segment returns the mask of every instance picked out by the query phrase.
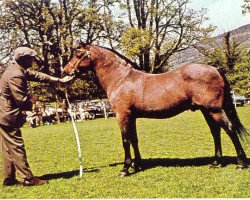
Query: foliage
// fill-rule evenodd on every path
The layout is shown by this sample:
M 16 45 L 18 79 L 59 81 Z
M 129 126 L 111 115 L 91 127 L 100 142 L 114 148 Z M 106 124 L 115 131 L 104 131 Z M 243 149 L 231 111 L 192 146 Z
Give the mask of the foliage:
M 200 40 L 212 30 L 209 28 L 202 28 L 202 24 L 206 19 L 205 14 L 205 10 L 197 11 L 187 8 L 189 0 L 180 0 L 176 1 L 172 0 L 168 2 L 160 1 L 153 1 L 137 0 L 133 2 L 127 1 L 118 1 L 122 9 L 119 14 L 117 10 L 118 2 L 111 0 L 88 1 L 78 0 L 64 0 L 60 1 L 44 0 L 39 1 L 33 0 L 22 1 L 20 0 L 11 0 L 2 3 L 0 12 L 2 20 L 0 24 L 0 28 L 5 40 L 4 47 L 6 51 L 5 55 L 8 56 L 16 46 L 25 44 L 39 50 L 39 65 L 44 67 L 43 71 L 59 75 L 60 67 L 64 66 L 74 51 L 74 46 L 80 38 L 89 43 L 97 43 L 108 44 L 114 48 L 121 40 L 121 35 L 129 40 L 130 34 L 127 33 L 132 29 L 146 33 L 146 41 L 143 48 L 139 48 L 140 55 L 137 54 L 142 70 L 154 72 L 154 68 L 161 68 L 173 53 L 188 48 L 191 44 Z M 123 43 L 123 49 L 127 49 L 124 45 L 130 45 L 129 41 Z M 138 40 L 135 45 L 140 45 L 139 37 Z M 170 45 L 166 48 L 166 43 Z
M 131 58 L 136 59 L 136 57 L 140 56 L 142 51 L 146 51 L 144 49 L 148 47 L 150 44 L 150 39 L 151 41 L 150 35 L 151 34 L 147 31 L 136 28 L 128 28 L 123 34 L 121 41 L 121 48 L 125 54 L 126 55 Z
M 250 77 L 249 73 L 250 69 L 250 51 L 245 45 L 240 42 L 240 38 L 236 38 L 231 36 L 230 32 L 223 34 L 223 39 L 222 44 L 218 44 L 215 40 L 209 40 L 209 45 L 203 46 L 195 46 L 199 51 L 201 53 L 205 56 L 202 62 L 204 62 L 210 65 L 214 66 L 226 74 L 233 90 L 237 91 L 237 93 L 241 94 L 245 94 L 249 92 L 250 88 L 249 81 L 250 83 Z
M 99 84 L 97 78 L 94 73 L 90 71 L 91 72 L 87 72 L 76 80 L 71 86 L 67 88 L 67 90 L 71 97 L 73 97 L 73 99 L 89 99 L 106 98 L 105 92 L 103 90 Z
M 72 8 L 75 1 L 65 1 L 57 4 L 53 3 L 49 0 L 35 1 L 36 0 L 19 1 L 11 0 L 7 1 L 3 4 L 3 8 L 5 11 L 2 16 L 4 22 L 1 28 L 3 30 L 10 29 L 9 34 L 11 34 L 11 31 L 15 32 L 16 38 L 13 37 L 13 48 L 20 45 L 25 45 L 35 48 L 39 53 L 38 65 L 43 66 L 43 72 L 50 72 L 49 68 L 53 65 L 57 65 L 57 68 L 53 68 L 53 74 L 59 74 L 62 58 L 63 57 L 67 56 L 68 52 L 67 48 L 73 45 L 72 41 L 73 39 L 72 31 L 70 25 L 74 18 L 72 20 L 73 15 L 69 16 L 67 15 L 73 11 Z M 69 6 L 66 13 L 63 6 Z M 64 5 L 63 3 L 68 4 Z M 8 20 L 8 24 L 6 23 Z
M 244 0 L 244 4 L 242 6 L 242 14 L 245 14 L 250 13 L 250 0 Z
M 5 1 L 0 4 L 0 13 L 1 17 L 0 28 L 0 40 L 3 44 L 0 49 L 2 59 L 11 57 L 12 52 L 17 46 L 22 45 L 28 46 L 34 48 L 38 53 L 37 65 L 35 68 L 42 72 L 59 77 L 60 76 L 62 67 L 65 65 L 73 54 L 75 49 L 80 44 L 80 38 L 84 38 L 86 42 L 93 42 L 104 36 L 100 33 L 104 32 L 102 24 L 103 21 L 101 15 L 91 7 L 92 1 L 74 0 L 62 0 L 60 1 L 44 0 L 39 1 L 35 0 L 20 1 L 22 0 L 8 0 L 10 1 Z M 37 85 L 33 89 L 34 93 L 37 88 L 39 94 L 42 90 L 43 85 Z M 42 97 L 43 98 L 50 98 L 49 96 L 55 97 L 55 90 L 51 89 L 52 94 Z M 76 96 L 81 96 L 81 93 Z
M 249 50 L 248 54 L 242 57 L 242 61 L 238 63 L 235 65 L 233 70 L 229 71 L 229 72 L 227 75 L 228 79 L 232 86 L 232 88 L 237 94 L 244 95 L 250 92 L 250 52 Z
M 201 25 L 207 20 L 206 16 L 206 10 L 203 9 L 198 11 L 188 8 L 189 0 L 175 0 L 165 1 L 153 0 L 149 1 L 145 0 L 125 1 L 125 0 L 121 2 L 121 8 L 124 9 L 127 14 L 129 22 L 127 25 L 129 27 L 123 32 L 122 41 L 122 48 L 127 55 L 137 56 L 138 65 L 140 66 L 141 70 L 154 73 L 163 71 L 164 66 L 166 68 L 169 58 L 175 53 L 187 49 L 193 44 L 204 39 L 214 29 L 210 26 L 205 28 Z M 134 39 L 135 35 L 133 32 L 131 36 L 131 30 L 136 31 L 140 31 L 147 35 L 143 45 L 142 45 L 140 40 L 141 34 L 137 40 Z M 131 48 L 132 45 L 138 46 L 134 48 Z
M 35 95 L 39 97 L 39 101 L 46 102 L 50 102 L 54 100 L 56 98 L 53 96 L 55 93 L 55 91 L 56 85 L 45 83 L 43 83 L 31 82 L 29 86 L 31 87 L 29 88 L 31 92 L 35 94 Z
M 226 134 L 222 131 L 222 145 L 225 161 L 229 164 L 223 168 L 213 169 L 208 168 L 214 154 L 213 140 L 204 118 L 200 112 L 185 112 L 173 118 L 160 120 L 152 119 L 139 119 L 137 123 L 138 127 L 139 145 L 146 170 L 121 179 L 118 174 L 122 167 L 123 157 L 123 152 L 120 132 L 115 118 L 76 122 L 80 137 L 84 171 L 83 178 L 79 179 L 79 162 L 75 138 L 71 122 L 48 126 L 41 126 L 37 128 L 26 127 L 22 128 L 28 159 L 34 174 L 49 179 L 49 184 L 35 187 L 27 187 L 17 186 L 0 188 L 0 199 L 73 199 L 108 198 L 112 199 L 155 198 L 246 198 L 250 197 L 249 184 L 249 169 L 239 171 L 235 169 L 236 153 L 232 143 Z M 237 108 L 239 115 L 247 129 L 250 129 L 250 106 Z M 250 156 L 249 142 L 242 142 L 247 155 Z
M 92 73 L 94 72 L 88 72 L 75 80 L 70 86 L 66 83 L 67 84 L 59 84 L 43 83 L 31 82 L 30 85 L 30 90 L 34 93 L 39 97 L 39 101 L 46 102 L 52 102 L 52 101 L 65 99 L 65 92 L 67 92 L 71 100 L 95 99 L 100 98 L 106 98 L 105 92 L 103 90 L 99 84 L 98 80 L 96 78 L 95 74 Z

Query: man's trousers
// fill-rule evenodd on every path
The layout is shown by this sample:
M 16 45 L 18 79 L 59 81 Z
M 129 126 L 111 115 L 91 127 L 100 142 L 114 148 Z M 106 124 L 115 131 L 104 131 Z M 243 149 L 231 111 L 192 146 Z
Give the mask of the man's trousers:
M 16 173 L 23 179 L 29 179 L 33 177 L 34 177 L 32 173 L 27 160 L 26 151 L 24 146 L 24 142 L 22 138 L 22 134 L 20 129 L 7 126 L 0 125 L 0 142 L 2 154 L 2 172 L 3 178 L 11 178 L 15 179 L 16 177 Z

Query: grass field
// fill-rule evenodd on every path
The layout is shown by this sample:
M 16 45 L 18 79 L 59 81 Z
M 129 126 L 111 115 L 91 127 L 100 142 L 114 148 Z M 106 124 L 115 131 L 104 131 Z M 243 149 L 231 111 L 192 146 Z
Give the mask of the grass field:
M 201 198 L 250 198 L 250 169 L 240 171 L 235 169 L 236 153 L 230 140 L 226 134 L 222 131 L 222 146 L 227 166 L 217 169 L 208 169 L 214 153 L 213 139 L 202 115 L 199 111 L 194 113 L 188 111 L 173 118 L 161 120 L 151 119 L 141 119 L 137 120 L 139 143 L 145 170 L 127 177 L 120 178 L 118 174 L 122 167 L 123 152 L 120 134 L 115 118 L 106 119 L 98 119 L 90 121 L 76 123 L 79 131 L 84 165 L 84 177 L 79 179 L 79 164 L 76 143 L 71 123 L 66 123 L 35 128 L 26 127 L 22 128 L 29 162 L 35 175 L 49 180 L 49 185 L 33 187 L 16 186 L 12 187 L 2 187 L 0 191 L 0 198 L 77 198 Z M 237 109 L 242 122 L 250 131 L 250 106 Z M 242 143 L 246 153 L 250 157 L 249 141 Z

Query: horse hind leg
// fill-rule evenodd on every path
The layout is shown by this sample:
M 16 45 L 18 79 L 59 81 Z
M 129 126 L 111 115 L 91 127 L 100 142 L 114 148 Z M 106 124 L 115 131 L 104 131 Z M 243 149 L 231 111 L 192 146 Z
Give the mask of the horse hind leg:
M 134 160 L 134 164 L 131 166 L 134 168 L 135 172 L 141 171 L 142 169 L 142 164 L 141 157 L 138 144 L 138 140 L 136 128 L 136 118 L 132 118 L 134 119 L 131 119 L 130 128 L 129 128 L 131 136 L 130 139 L 134 152 L 135 159 Z
M 207 123 L 209 127 L 212 134 L 214 140 L 215 154 L 214 160 L 210 167 L 213 168 L 217 168 L 223 166 L 222 159 L 222 155 L 221 138 L 221 127 L 219 123 L 215 121 L 211 115 L 207 112 L 204 110 L 202 110 L 202 112 Z
M 232 122 L 229 119 L 223 109 L 220 111 L 214 112 L 210 112 L 210 114 L 216 122 L 218 122 L 220 125 L 225 131 L 230 138 L 235 148 L 237 154 L 238 160 L 238 169 L 242 169 L 247 168 L 247 159 L 246 154 L 243 149 L 238 136 L 236 132 L 234 130 Z

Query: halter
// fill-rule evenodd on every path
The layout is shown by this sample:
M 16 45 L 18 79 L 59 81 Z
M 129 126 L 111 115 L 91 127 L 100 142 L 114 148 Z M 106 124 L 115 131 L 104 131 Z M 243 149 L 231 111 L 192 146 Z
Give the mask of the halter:
M 74 70 L 78 71 L 77 68 L 80 63 L 85 58 L 89 58 L 90 62 L 91 61 L 90 56 L 90 51 L 87 51 L 80 49 L 75 50 L 78 52 L 79 51 L 80 52 L 84 52 L 82 56 L 81 55 L 81 59 L 80 57 L 79 60 L 73 64 L 70 62 L 67 63 L 69 64 L 71 68 L 76 69 Z

